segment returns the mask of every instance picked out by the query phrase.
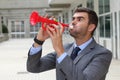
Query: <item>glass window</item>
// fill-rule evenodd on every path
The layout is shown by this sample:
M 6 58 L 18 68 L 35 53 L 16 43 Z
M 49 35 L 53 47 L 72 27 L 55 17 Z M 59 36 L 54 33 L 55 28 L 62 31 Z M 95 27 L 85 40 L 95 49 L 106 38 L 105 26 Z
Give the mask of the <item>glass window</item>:
M 24 32 L 25 28 L 24 30 L 24 21 L 21 21 L 21 32 Z
M 104 0 L 104 3 L 105 7 L 104 5 L 105 10 L 105 14 L 107 12 L 110 12 L 110 2 L 109 1 L 111 0 Z
M 68 23 L 68 13 L 65 14 L 66 19 L 65 17 L 66 21 L 65 23 Z
M 15 22 L 13 21 L 11 21 L 11 31 L 14 32 L 15 32 Z
M 108 15 L 106 15 L 99 17 L 100 29 L 100 37 L 105 37 L 110 38 L 111 36 L 110 37 L 111 31 L 111 17 L 109 13 Z
M 74 14 L 74 10 L 71 10 L 72 16 Z
M 102 13 L 110 12 L 110 0 L 99 0 L 99 14 L 104 14 Z
M 25 31 L 24 21 L 11 21 L 11 37 L 14 38 L 21 38 L 26 37 L 24 35 L 26 34 L 24 33 Z
M 65 23 L 65 18 L 64 13 L 62 17 L 63 17 L 63 23 Z
M 99 14 L 102 14 L 103 12 L 103 8 L 104 10 L 103 5 L 103 0 L 99 0 Z
M 61 22 L 61 16 L 58 17 L 58 22 Z
M 94 0 L 87 0 L 87 7 L 93 10 L 94 10 Z
M 104 22 L 103 17 L 102 15 L 99 19 L 100 27 L 100 37 L 104 37 Z
M 40 25 L 39 23 L 34 26 L 31 25 L 30 28 L 30 32 L 38 32 Z
M 105 37 L 110 37 L 110 21 L 111 23 L 110 15 L 106 15 L 105 18 Z
M 110 9 L 110 0 L 99 0 L 99 12 L 100 16 L 99 14 L 100 18 L 99 16 L 100 30 L 100 37 L 106 37 L 110 38 L 111 36 L 110 37 L 111 31 L 110 27 L 111 29 L 111 22 Z
M 1 20 L 3 20 L 3 16 L 2 15 Z
M 35 37 L 36 36 L 41 25 L 42 24 L 38 23 L 34 26 L 33 27 L 30 23 L 30 37 Z
M 21 28 L 20 30 L 21 26 L 21 22 L 19 21 L 15 21 L 16 32 L 20 32 Z

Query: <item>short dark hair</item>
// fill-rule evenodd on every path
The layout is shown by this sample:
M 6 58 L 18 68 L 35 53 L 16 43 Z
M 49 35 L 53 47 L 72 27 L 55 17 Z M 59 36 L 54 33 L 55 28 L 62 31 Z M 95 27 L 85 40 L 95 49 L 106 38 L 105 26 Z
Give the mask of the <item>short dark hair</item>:
M 88 14 L 89 22 L 87 23 L 91 24 L 95 24 L 96 27 L 95 28 L 93 32 L 94 32 L 98 24 L 98 17 L 95 11 L 88 8 L 80 7 L 81 8 L 77 8 L 74 12 L 74 13 L 81 12 L 86 12 Z

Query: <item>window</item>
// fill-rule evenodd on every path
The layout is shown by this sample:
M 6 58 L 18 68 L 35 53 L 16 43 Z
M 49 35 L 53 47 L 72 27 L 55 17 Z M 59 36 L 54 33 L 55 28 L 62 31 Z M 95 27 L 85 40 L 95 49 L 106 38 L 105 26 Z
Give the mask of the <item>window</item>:
M 82 7 L 82 4 L 79 4 L 77 7 L 77 8 Z
M 87 0 L 87 7 L 93 10 L 94 10 L 94 0 Z
M 100 36 L 103 37 L 104 37 L 104 25 L 103 21 L 104 23 L 103 17 L 102 15 L 99 19 L 100 27 Z
M 100 37 L 105 37 L 110 38 L 111 36 L 110 37 L 111 31 L 111 20 L 110 7 L 110 1 L 108 0 L 99 0 L 99 14 L 100 18 L 99 16 L 100 30 L 99 28 L 100 32 Z
M 14 38 L 24 38 L 25 36 L 25 30 L 24 21 L 11 21 L 11 37 Z
M 109 14 L 107 15 L 101 16 L 99 17 L 100 29 L 100 37 L 105 37 L 110 38 L 111 36 L 110 37 L 111 27 L 111 15 Z
M 110 15 L 106 15 L 105 18 L 105 37 L 110 37 L 110 24 L 111 20 Z
M 15 22 L 13 21 L 11 21 L 11 31 L 14 32 L 15 32 Z
M 3 15 L 1 18 L 1 23 L 4 24 Z
M 41 25 L 42 24 L 38 23 L 34 26 L 30 25 L 30 37 L 35 37 L 36 36 Z
M 68 13 L 66 13 L 65 16 L 66 22 L 64 23 L 68 23 Z
M 105 14 L 107 12 L 110 12 L 110 7 L 109 3 L 110 5 L 110 0 L 104 0 L 105 8 L 104 6 L 105 10 Z
M 110 12 L 110 7 L 109 3 L 110 5 L 110 0 L 99 0 L 99 14 L 101 14 L 105 13 Z
M 65 23 L 65 17 L 63 13 L 63 17 L 62 15 L 63 18 L 63 21 L 61 22 Z
M 24 32 L 25 28 L 24 30 L 24 21 L 21 21 L 21 32 Z
M 74 10 L 72 8 L 71 12 L 73 16 L 74 13 Z

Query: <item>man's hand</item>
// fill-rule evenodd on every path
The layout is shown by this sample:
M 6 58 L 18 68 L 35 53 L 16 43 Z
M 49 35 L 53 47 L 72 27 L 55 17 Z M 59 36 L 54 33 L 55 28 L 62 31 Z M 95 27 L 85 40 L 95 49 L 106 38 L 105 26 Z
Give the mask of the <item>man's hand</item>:
M 63 52 L 64 54 L 64 50 L 62 40 L 63 26 L 61 24 L 57 25 L 53 24 L 52 26 L 55 28 L 53 28 L 48 25 L 46 30 L 47 30 L 48 35 L 49 34 L 52 41 L 53 47 L 55 50 L 58 56 L 59 57 Z
M 44 41 L 49 38 L 49 35 L 46 30 L 45 32 L 42 27 L 43 25 L 46 29 L 47 24 L 45 22 L 40 28 L 38 34 L 36 38 L 41 41 Z M 34 47 L 35 47 L 42 46 L 36 43 L 34 43 Z M 46 18 L 49 16 L 47 15 L 43 16 Z

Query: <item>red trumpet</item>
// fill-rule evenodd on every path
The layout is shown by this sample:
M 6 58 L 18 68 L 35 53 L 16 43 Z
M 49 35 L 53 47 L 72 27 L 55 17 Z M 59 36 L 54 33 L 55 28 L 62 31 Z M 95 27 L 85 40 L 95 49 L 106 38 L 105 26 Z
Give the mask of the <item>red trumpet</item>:
M 51 20 L 47 18 L 45 18 L 41 16 L 39 16 L 38 12 L 34 11 L 34 13 L 33 11 L 30 17 L 30 21 L 31 25 L 35 25 L 36 23 L 41 22 L 42 24 L 43 31 L 44 30 L 46 30 L 45 26 L 44 28 L 44 23 L 50 24 L 54 24 L 58 25 L 58 22 L 54 20 Z M 68 24 L 60 23 L 63 27 L 68 27 L 69 25 Z

